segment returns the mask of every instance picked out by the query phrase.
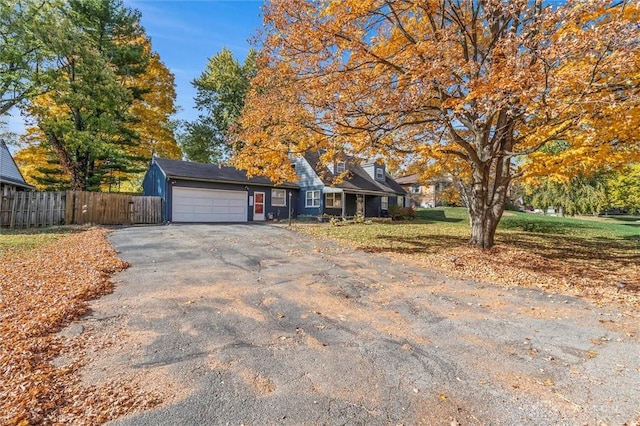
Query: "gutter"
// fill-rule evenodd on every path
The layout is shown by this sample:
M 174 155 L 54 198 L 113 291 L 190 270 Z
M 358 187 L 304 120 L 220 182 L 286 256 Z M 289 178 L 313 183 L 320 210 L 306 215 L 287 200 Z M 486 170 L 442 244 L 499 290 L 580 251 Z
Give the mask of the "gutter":
M 222 183 L 244 185 L 251 185 L 265 187 L 285 188 L 294 189 L 300 189 L 299 185 L 292 184 L 288 184 L 278 185 L 266 183 L 259 183 L 248 181 L 241 181 L 219 180 L 205 179 L 180 176 L 165 175 L 167 179 L 174 179 L 192 181 L 214 183 Z

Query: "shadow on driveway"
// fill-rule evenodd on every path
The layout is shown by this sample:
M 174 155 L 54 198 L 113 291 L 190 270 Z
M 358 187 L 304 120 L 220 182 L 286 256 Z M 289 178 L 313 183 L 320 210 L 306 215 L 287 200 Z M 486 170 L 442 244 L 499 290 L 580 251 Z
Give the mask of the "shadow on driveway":
M 637 336 L 622 327 L 625 319 L 620 312 L 603 310 L 576 299 L 522 289 L 508 289 L 449 279 L 412 265 L 396 263 L 379 254 L 366 253 L 305 237 L 285 228 L 262 225 L 175 225 L 160 227 L 118 229 L 110 240 L 132 267 L 116 276 L 116 292 L 95 302 L 85 328 L 96 335 L 119 334 L 118 344 L 92 354 L 93 361 L 82 371 L 86 381 L 95 383 L 113 376 L 129 377 L 143 388 L 163 393 L 165 402 L 154 410 L 138 413 L 113 422 L 118 425 L 199 424 L 447 424 L 567 424 L 603 422 L 619 424 L 638 418 L 637 403 L 640 398 L 640 347 Z

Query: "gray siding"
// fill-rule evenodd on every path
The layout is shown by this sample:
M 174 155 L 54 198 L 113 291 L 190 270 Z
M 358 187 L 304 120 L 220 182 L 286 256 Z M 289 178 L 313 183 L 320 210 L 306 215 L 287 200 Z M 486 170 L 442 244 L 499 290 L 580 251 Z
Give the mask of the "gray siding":
M 3 141 L 0 141 L 0 180 L 10 182 L 19 185 L 24 186 L 28 186 L 25 181 L 14 161 L 6 145 Z
M 362 164 L 361 166 L 367 173 L 374 180 L 383 182 L 386 181 L 386 170 L 384 165 L 382 165 L 375 163 L 365 163 L 367 164 Z M 376 179 L 375 169 L 376 169 L 380 167 L 383 171 L 383 177 L 385 177 L 385 179 L 381 180 Z

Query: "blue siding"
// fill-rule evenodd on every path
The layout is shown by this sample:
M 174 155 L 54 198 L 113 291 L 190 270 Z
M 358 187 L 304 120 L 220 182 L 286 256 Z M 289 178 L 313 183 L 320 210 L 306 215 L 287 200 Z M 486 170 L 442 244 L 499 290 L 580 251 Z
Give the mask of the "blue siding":
M 313 186 L 301 187 L 299 195 L 298 208 L 300 215 L 315 216 L 321 216 L 324 202 L 324 196 L 322 192 L 324 185 Z M 305 206 L 306 202 L 306 191 L 318 190 L 320 193 L 320 207 L 309 207 L 309 208 Z
M 188 180 L 170 179 L 170 189 L 174 187 L 181 187 L 241 191 L 248 192 L 249 199 L 254 199 L 255 192 L 263 192 L 265 195 L 265 217 L 269 218 L 271 214 L 275 219 L 284 220 L 288 219 L 289 193 L 291 193 L 291 201 L 294 207 L 292 214 L 292 218 L 296 217 L 298 213 L 296 207 L 299 195 L 297 189 L 281 188 L 287 190 L 286 202 L 288 206 L 272 206 L 272 187 L 259 186 L 247 184 L 247 185 L 231 183 L 194 181 Z M 247 209 L 248 215 L 248 221 L 253 221 L 253 206 L 249 205 Z M 167 204 L 171 207 L 171 189 L 169 191 Z M 170 210 L 167 217 L 170 222 L 172 220 Z
M 321 216 L 322 214 L 324 201 L 322 192 L 324 187 L 323 183 L 306 159 L 300 156 L 297 156 L 292 159 L 293 164 L 295 164 L 296 173 L 299 179 L 297 183 L 300 187 L 299 196 L 296 204 L 298 213 L 299 215 L 308 216 Z M 306 202 L 306 192 L 316 190 L 320 191 L 320 207 L 308 208 L 305 206 Z
M 172 215 L 171 211 L 172 201 L 172 187 L 180 187 L 244 191 L 248 192 L 249 197 L 253 197 L 256 191 L 265 193 L 265 217 L 269 218 L 271 216 L 275 219 L 284 220 L 288 219 L 290 203 L 293 207 L 291 214 L 294 219 L 299 214 L 299 192 L 297 189 L 281 188 L 286 190 L 286 206 L 272 206 L 272 187 L 226 183 L 219 183 L 196 181 L 180 179 L 167 179 L 159 166 L 154 162 L 152 162 L 143 180 L 143 195 L 158 196 L 162 197 L 162 213 L 164 222 L 172 221 Z M 248 206 L 248 220 L 253 221 L 253 206 Z
M 322 187 L 323 183 L 316 173 L 312 166 L 308 163 L 306 159 L 300 156 L 297 156 L 292 159 L 292 162 L 295 166 L 296 174 L 298 177 L 298 184 L 303 191 L 305 188 L 318 187 Z
M 170 204 L 168 189 L 167 180 L 163 172 L 154 160 L 152 161 L 149 168 L 146 173 L 143 180 L 143 195 L 148 196 L 160 196 L 162 199 L 162 219 L 164 223 L 169 220 L 170 214 L 169 208 Z
M 248 197 L 254 198 L 255 192 L 263 192 L 265 196 L 265 217 L 281 220 L 289 219 L 289 213 L 293 219 L 301 214 L 314 215 L 320 215 L 322 211 L 322 185 L 311 187 L 320 191 L 321 195 L 321 208 L 305 209 L 305 192 L 297 189 L 285 188 L 276 188 L 286 190 L 286 206 L 272 206 L 272 186 L 217 182 L 211 182 L 174 178 L 167 178 L 161 167 L 152 159 L 143 181 L 143 195 L 162 197 L 162 213 L 164 222 L 172 222 L 172 187 L 181 187 L 227 190 L 248 192 Z M 249 222 L 253 220 L 253 205 L 247 206 Z M 320 181 L 316 176 L 309 176 L 308 182 Z M 305 160 L 301 158 L 301 163 L 308 165 Z
M 286 193 L 286 198 L 285 200 L 286 206 L 272 206 L 272 191 L 274 188 L 268 187 L 256 187 L 254 191 L 260 191 L 265 192 L 265 212 L 268 218 L 270 213 L 274 219 L 285 220 L 289 218 L 289 211 L 291 207 L 291 217 L 294 218 L 298 216 L 298 206 L 299 190 L 295 189 L 281 188 L 275 188 L 276 189 L 285 189 Z

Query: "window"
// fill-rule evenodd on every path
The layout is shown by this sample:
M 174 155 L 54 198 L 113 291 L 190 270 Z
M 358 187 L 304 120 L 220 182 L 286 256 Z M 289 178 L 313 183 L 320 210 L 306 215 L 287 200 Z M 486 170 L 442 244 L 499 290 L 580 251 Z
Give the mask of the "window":
M 345 172 L 346 168 L 346 163 L 344 162 L 337 162 L 336 165 L 336 174 L 339 174 Z
M 416 184 L 413 184 L 411 187 L 411 193 L 414 194 L 419 194 L 420 192 L 420 185 Z
M 282 189 L 272 189 L 271 192 L 271 205 L 274 206 L 286 206 L 286 190 Z
M 306 194 L 305 207 L 320 207 L 320 191 L 318 190 L 312 190 L 310 191 L 306 191 Z
M 328 208 L 341 208 L 342 206 L 342 194 L 340 193 L 329 193 L 325 195 L 325 207 Z
M 375 179 L 380 181 L 384 181 L 385 180 L 384 175 L 384 169 L 380 167 L 376 167 L 375 170 Z
M 397 199 L 397 206 L 402 207 L 404 207 L 404 197 L 402 196 L 398 196 Z
M 383 196 L 382 198 L 381 196 L 381 209 L 384 210 L 388 210 L 388 198 L 387 196 Z

